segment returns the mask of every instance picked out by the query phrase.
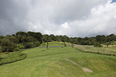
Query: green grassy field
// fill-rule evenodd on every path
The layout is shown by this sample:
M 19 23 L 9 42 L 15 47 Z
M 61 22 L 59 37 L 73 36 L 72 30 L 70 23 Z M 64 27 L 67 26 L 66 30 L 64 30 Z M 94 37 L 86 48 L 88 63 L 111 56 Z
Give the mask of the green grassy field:
M 94 54 L 81 52 L 74 48 L 70 47 L 58 47 L 46 49 L 47 48 L 42 48 L 36 47 L 38 48 L 29 49 L 22 52 L 27 54 L 27 55 L 26 59 L 16 62 L 8 64 L 2 65 L 0 67 L 0 77 L 115 77 L 116 75 L 116 57 L 114 56 L 110 56 Z
M 62 42 L 52 41 L 54 42 L 48 42 L 48 46 L 64 46 L 64 43 Z M 46 47 L 47 45 L 46 41 L 45 43 L 43 43 L 39 46 L 42 47 Z M 70 43 L 66 43 L 66 45 L 72 45 Z

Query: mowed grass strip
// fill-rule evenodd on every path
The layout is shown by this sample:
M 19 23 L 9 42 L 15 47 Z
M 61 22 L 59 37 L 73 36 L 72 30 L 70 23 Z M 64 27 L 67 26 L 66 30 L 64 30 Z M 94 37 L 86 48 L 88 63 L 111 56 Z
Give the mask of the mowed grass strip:
M 109 56 L 94 54 L 81 52 L 74 48 L 70 47 L 58 47 L 46 49 L 47 48 L 37 48 L 39 47 L 23 51 L 23 53 L 26 53 L 27 55 L 26 59 L 13 63 L 0 66 L 0 76 L 3 77 L 107 77 L 105 76 L 111 77 L 108 75 L 113 75 L 115 74 L 116 66 L 115 68 L 116 62 L 116 57 L 114 56 Z M 82 67 L 84 67 L 92 70 L 94 72 L 88 72 L 84 71 Z M 77 64 L 75 64 L 71 62 L 75 62 Z M 71 61 L 68 61 L 69 60 Z

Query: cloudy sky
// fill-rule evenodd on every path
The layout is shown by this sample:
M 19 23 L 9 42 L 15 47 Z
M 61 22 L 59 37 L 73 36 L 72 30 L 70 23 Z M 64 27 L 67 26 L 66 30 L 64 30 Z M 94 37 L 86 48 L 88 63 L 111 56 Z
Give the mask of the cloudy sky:
M 88 37 L 92 36 L 101 35 L 107 35 L 112 34 L 110 33 L 116 34 L 116 0 L 74 0 L 0 0 L 0 35 L 4 35 L 16 33 L 18 31 L 25 31 L 25 32 L 29 31 L 40 32 L 43 34 L 65 35 L 67 35 L 71 37 L 84 37 L 88 36 Z

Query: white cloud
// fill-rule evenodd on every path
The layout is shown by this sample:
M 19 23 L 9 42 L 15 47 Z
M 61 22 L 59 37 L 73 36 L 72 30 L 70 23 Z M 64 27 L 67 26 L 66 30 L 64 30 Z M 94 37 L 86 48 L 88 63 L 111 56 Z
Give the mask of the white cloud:
M 92 8 L 89 17 L 84 20 L 76 20 L 70 23 L 69 24 L 71 28 L 73 33 L 72 34 L 73 36 L 77 35 L 75 36 L 90 36 L 96 34 L 94 35 L 101 34 L 106 34 L 104 35 L 112 33 L 116 34 L 115 28 L 116 30 L 116 24 L 115 26 L 116 22 L 116 19 L 114 14 L 116 9 L 116 5 L 109 3 L 112 1 L 110 0 L 106 3 L 108 4 L 96 6 Z
M 63 24 L 61 24 L 55 33 L 58 35 L 66 35 L 70 34 L 70 32 L 71 28 L 70 28 L 68 23 L 66 22 Z

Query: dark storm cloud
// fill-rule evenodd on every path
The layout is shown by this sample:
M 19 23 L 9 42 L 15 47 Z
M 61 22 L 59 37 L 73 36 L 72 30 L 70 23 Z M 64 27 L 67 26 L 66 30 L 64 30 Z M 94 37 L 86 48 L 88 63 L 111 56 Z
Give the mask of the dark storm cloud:
M 26 12 L 26 8 L 23 3 L 24 2 L 18 3 L 16 1 L 12 0 L 0 0 L 0 35 L 2 35 L 11 34 L 21 30 L 24 30 L 22 31 L 26 30 L 25 26 L 22 26 L 25 24 L 22 24 L 24 19 L 25 19 Z

